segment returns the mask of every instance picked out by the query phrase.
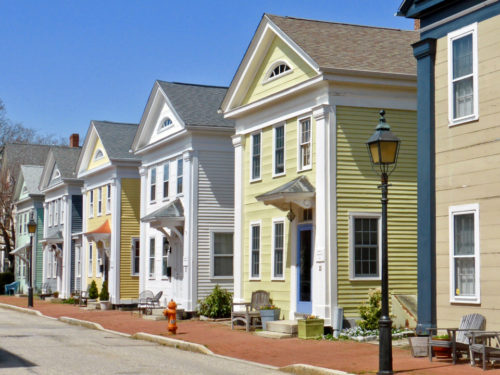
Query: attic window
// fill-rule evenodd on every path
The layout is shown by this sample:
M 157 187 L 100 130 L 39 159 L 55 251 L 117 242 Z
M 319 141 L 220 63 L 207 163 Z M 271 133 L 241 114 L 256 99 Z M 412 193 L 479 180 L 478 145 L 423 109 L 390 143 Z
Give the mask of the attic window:
M 100 149 L 99 148 L 95 154 L 94 159 L 94 160 L 98 160 L 103 158 L 104 156 L 104 154 L 102 150 Z
M 285 74 L 291 73 L 292 69 L 286 62 L 282 61 L 279 61 L 274 64 L 273 64 L 269 70 L 267 75 L 266 76 L 266 81 L 274 80 L 275 79 Z
M 53 179 L 56 179 L 60 177 L 61 175 L 59 170 L 57 168 L 54 172 L 53 177 Z
M 23 195 L 24 194 L 28 192 L 27 186 L 24 186 L 22 190 Z
M 173 124 L 172 120 L 168 117 L 166 117 L 162 122 L 160 126 L 159 131 L 162 131 L 168 128 L 173 125 Z

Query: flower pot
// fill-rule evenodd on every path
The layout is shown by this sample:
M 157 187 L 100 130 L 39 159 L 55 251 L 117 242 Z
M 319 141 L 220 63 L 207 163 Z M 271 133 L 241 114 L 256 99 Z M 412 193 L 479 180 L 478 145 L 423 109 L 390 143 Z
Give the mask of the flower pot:
M 100 301 L 100 309 L 103 310 L 111 310 L 111 306 L 112 306 L 110 301 Z
M 262 325 L 263 330 L 267 330 L 267 322 L 279 320 L 280 314 L 280 309 L 268 309 L 264 310 L 260 310 L 260 313 Z
M 437 347 L 433 346 L 432 349 L 433 351 L 433 355 L 437 357 L 450 358 L 451 358 L 451 348 L 449 347 Z M 441 338 L 440 338 L 435 337 L 431 339 L 434 341 L 449 341 L 449 339 Z
M 320 337 L 324 334 L 324 319 L 319 319 L 302 319 L 298 320 L 298 337 L 302 339 L 314 339 Z

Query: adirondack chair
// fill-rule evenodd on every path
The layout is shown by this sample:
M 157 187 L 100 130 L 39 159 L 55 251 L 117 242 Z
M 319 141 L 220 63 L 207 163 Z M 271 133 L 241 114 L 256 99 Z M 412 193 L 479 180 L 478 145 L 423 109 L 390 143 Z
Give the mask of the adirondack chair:
M 491 360 L 500 360 L 500 332 L 472 331 L 469 336 L 471 337 L 471 343 L 470 347 L 471 357 L 471 365 L 475 367 L 475 360 L 477 356 L 482 358 L 482 365 L 483 371 L 486 370 L 486 363 Z
M 13 282 L 4 286 L 5 292 L 5 294 L 9 295 L 10 294 L 15 294 L 18 290 L 20 283 L 19 281 L 15 281 Z
M 269 292 L 259 290 L 252 292 L 251 302 L 249 303 L 245 302 L 241 303 L 233 303 L 231 315 L 231 328 L 234 329 L 234 324 L 236 321 L 240 321 L 244 323 L 246 327 L 246 332 L 250 331 L 251 326 L 255 328 L 259 324 L 256 322 L 260 322 L 260 307 L 270 304 L 270 297 Z M 245 306 L 245 311 L 235 311 L 234 306 L 238 306 L 241 305 Z
M 432 347 L 442 347 L 451 348 L 453 364 L 455 364 L 457 359 L 458 354 L 464 353 L 469 355 L 469 347 L 470 341 L 467 333 L 474 331 L 480 331 L 484 330 L 486 322 L 484 316 L 477 314 L 469 314 L 462 317 L 459 328 L 433 328 L 429 329 L 428 353 L 430 362 L 432 359 Z M 437 331 L 444 331 L 446 330 L 450 338 L 450 341 L 445 341 L 433 339 L 433 334 L 437 334 Z

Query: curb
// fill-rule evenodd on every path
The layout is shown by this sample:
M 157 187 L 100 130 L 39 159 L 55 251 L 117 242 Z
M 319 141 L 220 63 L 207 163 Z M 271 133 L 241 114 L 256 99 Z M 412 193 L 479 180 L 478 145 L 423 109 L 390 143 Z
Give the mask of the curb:
M 211 355 L 215 355 L 212 351 L 202 345 L 185 341 L 174 339 L 156 335 L 140 332 L 129 336 L 134 339 L 138 339 L 148 341 L 159 344 L 183 350 L 202 354 Z
M 343 371 L 324 368 L 305 364 L 294 364 L 283 367 L 279 368 L 279 371 L 299 375 L 355 375 Z
M 0 307 L 25 313 L 42 317 L 46 317 L 40 311 L 31 309 L 29 308 L 24 308 L 13 305 L 6 304 L 2 303 L 0 303 Z
M 117 331 L 110 330 L 103 327 L 98 323 L 73 318 L 69 317 L 60 317 L 58 320 L 65 323 L 72 325 L 80 326 L 86 328 L 98 330 L 125 337 L 129 338 L 131 335 Z

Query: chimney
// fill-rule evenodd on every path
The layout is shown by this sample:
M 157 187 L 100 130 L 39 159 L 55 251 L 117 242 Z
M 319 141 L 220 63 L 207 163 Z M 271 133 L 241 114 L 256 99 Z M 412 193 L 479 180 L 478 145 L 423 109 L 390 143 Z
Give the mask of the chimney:
M 419 30 L 420 28 L 420 19 L 414 19 L 414 30 Z
M 75 134 L 71 134 L 70 137 L 69 146 L 73 148 L 78 147 L 79 147 L 79 134 L 77 133 L 73 133 Z

